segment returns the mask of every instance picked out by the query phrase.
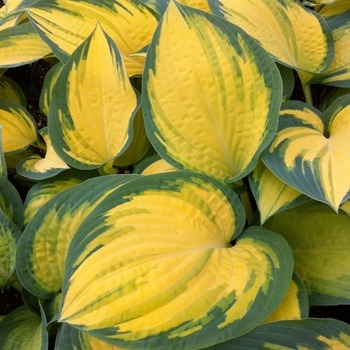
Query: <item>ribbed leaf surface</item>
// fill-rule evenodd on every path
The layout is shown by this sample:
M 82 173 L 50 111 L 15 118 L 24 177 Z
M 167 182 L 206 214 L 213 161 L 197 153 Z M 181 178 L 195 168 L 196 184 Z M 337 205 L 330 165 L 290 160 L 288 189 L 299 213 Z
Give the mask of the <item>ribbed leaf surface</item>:
M 277 307 L 287 291 L 291 280 L 292 261 L 288 246 L 280 236 L 258 227 L 252 227 L 239 236 L 237 243 L 233 248 L 230 242 L 240 234 L 245 222 L 244 209 L 237 196 L 228 187 L 206 176 L 187 172 L 176 172 L 142 177 L 124 185 L 104 200 L 80 227 L 73 240 L 68 253 L 63 293 L 63 301 L 60 320 L 116 346 L 126 347 L 137 346 L 141 348 L 193 349 L 202 347 L 240 335 L 256 327 Z
M 240 27 L 259 42 L 262 47 L 268 52 L 279 62 L 296 69 L 316 73 L 321 73 L 325 71 L 332 62 L 334 56 L 332 36 L 330 31 L 324 19 L 316 13 L 309 11 L 297 1 L 291 0 L 239 0 L 235 1 L 227 0 L 209 0 L 209 4 L 214 14 L 221 16 Z
M 231 182 L 244 176 L 252 170 L 262 149 L 269 143 L 276 130 L 277 116 L 282 96 L 281 80 L 276 66 L 264 51 L 248 36 L 236 27 L 210 14 L 171 2 L 167 10 L 148 50 L 143 81 L 143 105 L 147 133 L 151 142 L 162 158 L 176 167 L 207 174 L 219 179 Z
M 118 50 L 112 40 L 103 30 L 99 24 L 86 40 L 72 55 L 62 70 L 56 82 L 51 103 L 49 117 L 49 126 L 51 142 L 58 156 L 69 165 L 81 169 L 92 169 L 97 168 L 112 160 L 123 152 L 131 142 L 132 126 L 133 118 L 139 106 L 139 94 L 133 88 L 129 80 Z

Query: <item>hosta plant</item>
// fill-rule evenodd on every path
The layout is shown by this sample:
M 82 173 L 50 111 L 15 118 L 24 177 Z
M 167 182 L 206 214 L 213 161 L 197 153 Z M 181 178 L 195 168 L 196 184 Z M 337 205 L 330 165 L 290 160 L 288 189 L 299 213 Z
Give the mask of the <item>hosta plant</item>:
M 21 0 L 6 0 L 0 12 L 0 289 L 18 288 L 24 305 L 5 315 L 0 323 L 0 349 L 49 349 L 278 349 L 350 349 L 350 326 L 340 320 L 309 318 L 309 306 L 350 305 L 350 228 L 349 134 L 350 7 L 346 1 L 240 0 L 235 2 L 211 0 L 120 0 Z M 29 111 L 26 95 L 10 73 L 41 59 L 51 63 L 40 93 L 40 109 L 47 117 L 47 125 L 39 127 Z M 315 84 L 336 88 L 321 103 L 314 106 L 312 92 Z M 304 102 L 292 99 L 296 76 L 305 94 Z

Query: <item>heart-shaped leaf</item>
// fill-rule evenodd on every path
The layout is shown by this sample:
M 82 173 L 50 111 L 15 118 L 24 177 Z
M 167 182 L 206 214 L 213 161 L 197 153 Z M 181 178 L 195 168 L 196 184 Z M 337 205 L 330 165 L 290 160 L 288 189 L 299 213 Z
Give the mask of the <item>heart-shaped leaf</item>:
M 246 333 L 261 323 L 281 302 L 289 287 L 293 263 L 288 246 L 281 236 L 259 227 L 252 227 L 240 234 L 245 222 L 244 209 L 237 195 L 222 183 L 204 175 L 188 172 L 175 172 L 143 176 L 123 185 L 102 202 L 80 227 L 73 239 L 67 257 L 62 304 L 59 320 L 69 324 L 115 346 L 130 347 L 134 344 L 143 349 L 150 348 L 185 349 L 201 348 Z M 229 243 L 238 236 L 235 247 Z
M 338 99 L 325 111 L 324 116 L 317 110 L 301 102 L 287 102 L 281 107 L 279 130 L 270 146 L 262 154 L 262 159 L 272 172 L 284 182 L 299 191 L 314 199 L 328 204 L 337 211 L 341 203 L 350 197 L 350 179 L 346 174 L 350 174 L 350 156 L 348 150 L 350 146 L 350 95 Z

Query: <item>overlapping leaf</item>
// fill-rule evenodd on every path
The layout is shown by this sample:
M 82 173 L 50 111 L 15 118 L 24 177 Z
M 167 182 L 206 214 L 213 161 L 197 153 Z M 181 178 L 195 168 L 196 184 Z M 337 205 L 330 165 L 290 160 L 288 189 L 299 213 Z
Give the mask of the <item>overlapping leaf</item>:
M 37 127 L 34 118 L 20 105 L 10 100 L 4 99 L 0 99 L 0 122 L 3 126 L 2 133 L 2 143 L 4 154 L 18 152 L 25 150 L 30 145 L 37 141 Z
M 147 133 L 153 145 L 163 159 L 176 167 L 208 174 L 218 179 L 231 182 L 244 176 L 252 170 L 260 153 L 272 138 L 276 130 L 277 116 L 281 100 L 281 80 L 275 65 L 265 52 L 248 36 L 238 28 L 210 14 L 171 2 L 155 34 L 147 55 L 143 81 L 143 107 Z
M 72 55 L 62 70 L 56 82 L 50 106 L 49 121 L 50 138 L 55 151 L 61 159 L 71 166 L 81 169 L 92 169 L 97 168 L 112 160 L 125 151 L 132 139 L 132 126 L 133 118 L 139 107 L 140 99 L 138 92 L 131 85 L 117 47 L 112 40 L 98 24 L 94 31 L 86 40 Z
M 291 278 L 292 260 L 287 243 L 278 234 L 256 227 L 251 227 L 239 236 L 236 245 L 232 247 L 230 241 L 240 234 L 245 222 L 244 210 L 237 196 L 226 186 L 210 177 L 189 172 L 175 172 L 140 177 L 122 186 L 102 202 L 80 227 L 73 239 L 67 257 L 60 322 L 65 322 L 115 346 L 130 347 L 136 344 L 140 348 L 194 349 L 204 347 L 245 333 L 257 326 L 277 307 L 287 291 Z
M 348 2 L 337 2 L 332 5 L 325 7 L 324 11 L 321 10 L 319 14 L 324 15 L 332 32 L 334 43 L 335 57 L 330 67 L 324 73 L 320 81 L 318 81 L 322 84 L 343 87 L 350 87 L 350 12 L 350 7 Z
M 26 98 L 22 90 L 18 84 L 14 81 L 6 76 L 2 76 L 0 80 L 0 98 L 8 99 L 20 104 L 25 107 L 27 106 Z
M 58 194 L 50 201 L 50 205 L 43 206 L 35 215 L 26 227 L 19 241 L 17 250 L 16 263 L 17 274 L 22 284 L 28 291 L 37 296 L 48 299 L 61 290 L 62 286 L 62 280 L 64 272 L 66 255 L 72 238 L 83 221 L 103 198 L 125 181 L 130 181 L 135 175 L 129 175 L 128 177 L 120 176 L 107 176 L 102 179 L 94 179 L 88 180 L 82 184 L 65 190 Z
M 129 57 L 130 54 L 135 53 L 144 47 L 149 44 L 158 22 L 158 16 L 146 5 L 138 0 L 121 0 L 117 2 L 113 0 L 105 0 L 101 2 L 84 0 L 86 1 L 58 0 L 54 1 L 48 0 L 39 0 L 27 9 L 27 14 L 32 23 L 43 39 L 51 48 L 54 53 L 64 63 L 75 50 L 90 34 L 99 21 L 108 34 L 116 44 L 121 52 L 129 75 L 138 75 L 142 74 L 143 68 L 143 60 L 136 57 Z
M 288 242 L 293 251 L 295 271 L 304 283 L 309 295 L 310 305 L 350 304 L 350 275 L 349 271 L 350 257 L 349 253 L 350 245 L 350 217 L 342 212 L 336 213 L 328 206 L 322 203 L 311 201 L 302 205 L 280 213 L 269 219 L 263 226 L 281 234 Z
M 309 198 L 280 180 L 264 165 L 262 161 L 259 161 L 257 165 L 249 176 L 249 181 L 251 190 L 259 210 L 261 223 L 263 223 L 270 217 L 279 212 L 301 204 L 309 200 Z
M 52 147 L 48 132 L 48 127 L 41 129 L 39 133 L 43 138 L 45 142 L 46 146 L 46 151 L 44 159 L 38 155 L 34 155 L 28 158 L 23 159 L 16 164 L 16 170 L 18 174 L 30 179 L 36 180 L 40 180 L 52 177 L 65 170 L 69 169 L 69 166 L 60 158 L 58 156 Z
M 34 62 L 50 54 L 51 50 L 41 39 L 34 29 L 31 24 L 27 22 L 28 23 L 23 23 L 16 26 L 4 29 L 0 31 L 0 68 L 7 68 L 20 66 Z M 11 55 L 8 54 L 10 50 Z
M 214 0 L 209 0 L 209 4 L 214 14 L 221 16 L 240 27 L 259 42 L 262 47 L 268 52 L 279 62 L 295 69 L 315 73 L 323 73 L 329 66 L 334 58 L 332 35 L 324 19 L 316 13 L 309 11 L 297 1 L 291 0 L 239 0 L 235 1 L 225 0 L 218 1 Z
M 321 319 L 309 318 L 307 319 L 275 322 L 260 326 L 251 332 L 239 338 L 207 348 L 213 350 L 254 350 L 259 349 L 263 350 L 280 349 L 286 350 L 305 349 L 321 350 L 338 349 L 342 349 L 347 350 L 350 346 L 350 328 L 348 324 L 334 319 Z
M 337 211 L 340 204 L 350 197 L 350 179 L 347 175 L 350 171 L 350 156 L 349 152 L 350 132 L 350 95 L 338 99 L 325 111 L 324 116 L 315 109 L 301 102 L 286 102 L 282 107 L 280 115 L 280 125 L 279 130 L 270 146 L 262 154 L 262 159 L 272 172 L 285 183 L 312 198 L 328 204 Z

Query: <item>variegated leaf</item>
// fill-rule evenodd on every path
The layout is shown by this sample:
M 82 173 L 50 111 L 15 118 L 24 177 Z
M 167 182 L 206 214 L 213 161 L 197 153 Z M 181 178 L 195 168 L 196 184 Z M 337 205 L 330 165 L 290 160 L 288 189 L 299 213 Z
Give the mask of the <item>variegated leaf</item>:
M 287 293 L 285 297 L 277 308 L 263 323 L 267 323 L 285 320 L 291 320 L 307 318 L 309 314 L 309 305 L 307 292 L 305 287 L 303 283 L 298 276 L 294 273 Z
M 302 349 L 323 350 L 340 349 L 345 350 L 350 348 L 350 326 L 343 322 L 333 319 L 323 319 L 307 318 L 300 320 L 282 321 L 269 323 L 258 327 L 251 332 L 239 338 L 228 341 L 209 348 L 211 350 L 266 350 L 270 350 L 274 349 L 279 350 L 304 350 Z
M 263 226 L 281 234 L 288 242 L 293 251 L 295 271 L 304 283 L 308 293 L 311 305 L 323 305 L 350 304 L 350 274 L 349 270 L 350 258 L 349 252 L 350 248 L 350 217 L 342 212 L 336 213 L 328 206 L 322 203 L 311 201 L 302 205 L 280 213 L 269 219 Z
M 0 98 L 3 99 L 8 99 L 13 101 L 19 104 L 26 108 L 27 107 L 27 103 L 26 98 L 22 90 L 18 84 L 14 81 L 6 76 L 2 76 L 0 79 Z
M 23 220 L 24 214 L 23 204 L 20 196 L 18 192 L 14 186 L 7 178 L 0 174 L 0 208 L 9 220 L 13 222 L 21 230 L 23 226 Z
M 301 102 L 286 102 L 281 109 L 279 130 L 270 146 L 262 154 L 262 159 L 272 172 L 285 183 L 312 198 L 328 204 L 336 211 L 341 203 L 350 197 L 350 178 L 343 175 L 350 173 L 350 156 L 348 150 L 350 146 L 350 94 L 337 99 L 325 112 L 324 116 L 317 110 Z
M 16 268 L 19 279 L 25 288 L 31 293 L 42 298 L 48 299 L 60 291 L 62 287 L 62 280 L 64 272 L 66 255 L 72 238 L 83 221 L 97 205 L 100 201 L 124 182 L 132 180 L 137 175 L 119 176 L 111 176 L 88 180 L 81 184 L 65 190 L 58 194 L 49 202 L 40 209 L 26 227 L 18 243 L 16 259 Z
M 140 105 L 140 95 L 131 85 L 117 47 L 112 40 L 98 24 L 94 31 L 72 55 L 62 70 L 56 82 L 50 107 L 49 122 L 50 139 L 55 150 L 59 157 L 69 165 L 79 169 L 93 169 L 104 165 L 123 153 L 131 142 L 133 118 Z
M 2 135 L 3 149 L 4 153 L 14 153 L 23 151 L 30 145 L 36 142 L 37 138 L 37 130 L 36 123 L 33 117 L 28 113 L 24 107 L 10 100 L 4 99 L 0 99 L 0 122 L 3 126 Z
M 254 168 L 260 153 L 268 144 L 276 131 L 282 89 L 280 76 L 275 65 L 265 52 L 248 36 L 238 28 L 217 17 L 198 10 L 171 2 L 155 34 L 147 55 L 143 81 L 143 107 L 145 118 L 146 130 L 152 144 L 162 158 L 175 167 L 208 174 L 222 181 L 232 182 L 245 176 Z
M 334 56 L 332 35 L 324 19 L 315 12 L 308 10 L 301 5 L 299 1 L 291 0 L 238 0 L 234 1 L 228 0 L 208 0 L 213 13 L 224 18 L 240 27 L 259 42 L 264 49 L 271 54 L 275 60 L 294 69 L 315 73 L 322 73 L 331 65 Z
M 49 114 L 49 108 L 52 97 L 53 89 L 59 75 L 63 67 L 63 63 L 59 62 L 53 66 L 48 72 L 45 76 L 44 80 L 44 84 L 42 89 L 41 91 L 39 103 L 40 109 L 46 116 Z
M 7 285 L 8 280 L 14 271 L 15 267 L 15 254 L 17 242 L 21 234 L 21 230 L 14 224 L 8 219 L 0 208 L 0 291 Z
M 337 2 L 329 6 L 330 10 L 327 10 L 328 6 L 325 9 L 325 13 L 326 19 L 333 36 L 335 55 L 334 59 L 331 65 L 324 73 L 319 82 L 321 84 L 350 88 L 350 13 L 350 7 L 348 1 L 345 10 L 341 3 Z M 322 9 L 319 14 L 323 15 Z
M 34 62 L 50 54 L 51 50 L 40 38 L 30 23 L 26 22 L 0 31 L 0 68 L 8 68 L 20 66 Z M 9 55 L 9 50 L 11 50 L 11 55 Z
M 326 109 L 338 98 L 347 94 L 350 94 L 350 88 L 333 88 L 329 94 L 324 98 L 318 108 L 321 112 L 325 112 Z
M 209 5 L 208 0 L 179 0 L 178 3 L 198 9 L 202 10 L 209 13 L 212 13 L 211 9 Z
M 237 196 L 227 186 L 207 176 L 189 172 L 174 172 L 144 176 L 122 186 L 102 202 L 80 227 L 73 239 L 67 255 L 62 304 L 59 321 L 67 323 L 113 345 L 129 348 L 136 344 L 140 348 L 192 349 L 204 347 L 238 336 L 251 330 L 261 323 L 280 303 L 289 287 L 293 263 L 289 247 L 279 235 L 259 227 L 251 227 L 240 235 L 245 222 L 244 209 Z M 237 242 L 233 247 L 230 242 L 238 237 Z
M 28 158 L 19 161 L 16 165 L 16 170 L 18 174 L 30 179 L 37 180 L 41 180 L 46 179 L 52 177 L 65 170 L 69 169 L 69 167 L 56 153 L 52 147 L 47 127 L 41 129 L 39 133 L 45 141 L 46 147 L 46 151 L 44 159 L 38 155 L 34 155 Z
M 152 174 L 168 172 L 174 171 L 178 171 L 179 170 L 175 168 L 164 160 L 158 155 L 155 155 L 148 157 L 138 164 L 137 165 L 134 169 L 133 173 L 138 174 L 148 175 Z
M 133 137 L 131 143 L 123 154 L 115 159 L 114 160 L 114 165 L 118 167 L 124 167 L 129 165 L 136 164 L 154 152 L 152 145 L 150 143 L 145 130 L 143 112 L 141 107 L 135 115 L 133 122 Z
M 30 349 L 45 350 L 48 346 L 48 335 L 45 329 L 45 325 L 42 321 L 41 317 L 28 310 L 25 306 L 20 306 L 5 317 L 0 323 L 0 342 L 2 350 L 25 350 Z
M 31 220 L 34 216 L 36 212 L 57 194 L 66 189 L 77 185 L 90 178 L 98 176 L 97 172 L 82 171 L 71 170 L 67 170 L 49 179 L 40 181 L 32 187 L 31 187 L 26 196 L 24 204 L 24 224 L 27 225 Z
M 123 350 L 123 348 L 114 346 L 102 341 L 86 332 L 81 331 L 73 327 L 66 323 L 65 323 L 60 327 L 55 344 L 57 349 L 72 350 Z
M 348 200 L 344 202 L 340 207 L 340 209 L 342 209 L 349 217 L 350 215 L 350 200 Z
M 2 131 L 3 125 L 0 125 L 0 175 L 1 175 L 6 178 L 7 178 L 8 174 L 7 170 L 7 166 L 5 157 L 3 149 L 2 140 Z
M 69 57 L 82 42 L 88 37 L 95 27 L 97 22 L 100 22 L 103 27 L 118 47 L 121 53 L 128 72 L 130 76 L 142 74 L 143 68 L 143 60 L 136 57 L 129 57 L 129 55 L 135 53 L 150 43 L 154 31 L 158 23 L 158 15 L 142 2 L 138 0 L 121 0 L 117 2 L 113 0 L 104 0 L 103 2 L 93 1 L 55 0 L 54 2 L 50 0 L 39 0 L 27 9 L 27 14 L 31 22 L 35 27 L 42 38 L 52 49 L 55 54 L 61 61 L 66 62 Z
M 259 210 L 261 223 L 263 223 L 270 217 L 281 211 L 294 207 L 311 199 L 309 198 L 280 180 L 266 167 L 262 161 L 259 161 L 257 165 L 249 176 L 250 187 Z

